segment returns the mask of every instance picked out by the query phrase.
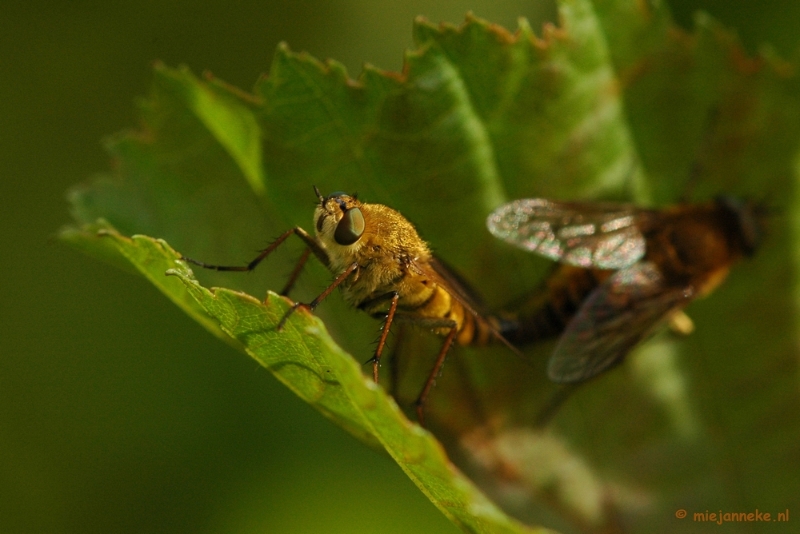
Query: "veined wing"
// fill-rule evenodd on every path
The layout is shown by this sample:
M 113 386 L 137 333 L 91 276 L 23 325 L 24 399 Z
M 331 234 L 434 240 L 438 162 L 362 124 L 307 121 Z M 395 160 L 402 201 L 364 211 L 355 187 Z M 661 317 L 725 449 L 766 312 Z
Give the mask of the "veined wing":
M 652 332 L 669 315 L 686 305 L 694 295 L 694 289 L 690 287 L 667 286 L 661 274 L 653 263 L 640 262 L 617 272 L 592 292 L 567 326 L 549 362 L 548 373 L 551 380 L 561 383 L 578 383 L 589 379 L 621 362 L 629 351 Z
M 637 216 L 643 212 L 631 206 L 623 204 L 595 202 L 559 202 L 542 199 L 520 199 L 497 208 L 487 219 L 487 226 L 493 235 L 523 249 L 534 252 L 554 260 L 585 268 L 620 269 L 636 263 L 645 254 L 645 240 L 637 225 Z
M 435 280 L 441 285 L 449 286 L 450 292 L 455 293 L 454 297 L 467 307 L 481 314 L 485 313 L 485 305 L 481 297 L 471 285 L 452 267 L 446 262 L 434 255 L 430 260 L 429 264 L 435 272 Z M 430 275 L 429 269 L 426 273 Z
M 461 276 L 440 259 L 433 257 L 429 260 L 428 265 L 412 262 L 411 267 L 420 274 L 423 274 L 447 291 L 450 296 L 462 305 L 465 311 L 477 319 L 485 319 L 486 314 L 483 303 L 477 294 Z M 518 349 L 511 344 L 491 322 L 487 322 L 493 335 L 516 354 L 521 354 Z

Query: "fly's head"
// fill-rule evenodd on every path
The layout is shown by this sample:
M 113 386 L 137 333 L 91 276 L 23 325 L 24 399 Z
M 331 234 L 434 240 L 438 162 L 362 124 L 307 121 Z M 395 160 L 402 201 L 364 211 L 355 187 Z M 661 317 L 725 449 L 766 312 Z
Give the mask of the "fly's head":
M 769 210 L 763 205 L 749 200 L 744 200 L 734 196 L 720 195 L 715 199 L 717 205 L 729 222 L 731 240 L 738 244 L 744 256 L 752 256 L 763 241 L 767 215 Z
M 379 276 L 386 279 L 394 279 L 402 274 L 402 266 L 412 262 L 428 262 L 431 254 L 427 244 L 421 239 L 412 223 L 396 211 L 384 205 L 363 203 L 353 196 L 340 192 L 336 192 L 324 196 L 315 188 L 319 202 L 315 210 L 314 223 L 317 239 L 328 253 L 334 270 L 345 268 L 354 262 L 358 262 L 360 267 L 380 271 Z
M 317 237 L 320 242 L 328 252 L 333 263 L 337 265 L 347 265 L 357 260 L 358 253 L 363 244 L 363 239 L 367 225 L 364 214 L 362 210 L 363 204 L 355 197 L 342 192 L 334 192 L 324 197 L 315 186 L 319 201 L 314 214 L 314 226 Z

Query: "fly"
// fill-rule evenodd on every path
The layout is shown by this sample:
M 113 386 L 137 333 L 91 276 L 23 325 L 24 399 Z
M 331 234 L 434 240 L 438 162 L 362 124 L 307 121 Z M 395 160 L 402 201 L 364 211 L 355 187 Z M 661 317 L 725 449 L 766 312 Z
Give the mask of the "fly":
M 517 323 L 508 323 L 502 333 L 511 343 L 522 344 L 552 337 L 560 338 L 548 364 L 548 378 L 557 383 L 576 384 L 590 379 L 622 362 L 627 354 L 666 320 L 680 316 L 679 312 L 694 299 L 709 294 L 725 279 L 732 265 L 755 252 L 761 242 L 763 209 L 752 203 L 728 196 L 719 196 L 713 202 L 675 205 L 661 210 L 639 208 L 628 204 L 584 202 L 561 202 L 542 199 L 521 199 L 497 208 L 487 219 L 488 228 L 495 236 L 516 246 L 559 262 L 559 266 L 545 282 L 543 303 L 531 312 L 522 312 Z
M 333 282 L 310 303 L 295 302 L 277 325 L 280 331 L 295 310 L 301 308 L 313 311 L 334 289 L 339 288 L 346 302 L 376 318 L 384 320 L 380 337 L 373 355 L 367 362 L 372 364 L 373 378 L 377 383 L 380 363 L 391 325 L 395 323 L 407 323 L 429 329 L 445 339 L 415 404 L 418 420 L 424 424 L 424 404 L 444 363 L 448 351 L 454 343 L 462 345 L 483 345 L 495 341 L 503 342 L 516 352 L 501 333 L 503 320 L 480 312 L 474 298 L 460 279 L 432 254 L 426 242 L 420 238 L 414 226 L 398 212 L 384 205 L 364 203 L 354 197 L 340 191 L 324 196 L 314 187 L 319 202 L 314 211 L 314 237 L 298 226 L 286 231 L 244 267 L 211 265 L 185 257 L 180 259 L 204 268 L 222 271 L 252 271 L 291 235 L 297 235 L 307 247 L 280 294 L 288 295 L 311 253 L 336 276 Z

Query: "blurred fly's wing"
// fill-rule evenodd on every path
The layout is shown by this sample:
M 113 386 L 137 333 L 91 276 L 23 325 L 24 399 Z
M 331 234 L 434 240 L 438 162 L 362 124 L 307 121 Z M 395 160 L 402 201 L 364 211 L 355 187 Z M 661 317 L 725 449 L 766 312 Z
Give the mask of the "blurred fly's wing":
M 411 261 L 408 267 L 419 274 L 424 275 L 441 287 L 455 300 L 459 302 L 467 312 L 475 318 L 481 320 L 486 320 L 486 313 L 482 302 L 478 295 L 460 275 L 441 260 L 433 256 L 426 265 Z M 489 328 L 494 336 L 516 354 L 520 354 L 519 350 L 509 342 L 491 322 L 487 321 Z
M 549 362 L 548 373 L 551 380 L 560 383 L 578 383 L 589 379 L 621 362 L 629 351 L 652 332 L 662 321 L 689 302 L 694 293 L 691 287 L 668 286 L 656 266 L 648 262 L 640 262 L 617 272 L 592 292 L 567 326 Z
M 454 297 L 467 307 L 478 313 L 486 314 L 485 305 L 481 297 L 465 278 L 462 277 L 459 272 L 440 258 L 433 256 L 428 263 L 432 267 L 435 274 L 431 275 L 430 271 L 425 272 L 439 284 L 443 284 L 447 287 Z M 416 263 L 415 264 L 416 268 L 419 268 Z
M 487 219 L 487 227 L 493 235 L 523 249 L 537 253 L 551 259 L 583 268 L 622 269 L 639 261 L 645 254 L 645 239 L 636 224 L 647 212 L 626 204 L 594 202 L 559 202 L 542 199 L 520 199 L 497 208 Z

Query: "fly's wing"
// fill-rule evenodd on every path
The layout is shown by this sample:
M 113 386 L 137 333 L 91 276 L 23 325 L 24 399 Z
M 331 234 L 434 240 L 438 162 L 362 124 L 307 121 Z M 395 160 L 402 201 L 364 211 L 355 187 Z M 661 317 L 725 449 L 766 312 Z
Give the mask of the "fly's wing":
M 448 292 L 450 296 L 460 303 L 468 313 L 477 319 L 486 319 L 486 314 L 483 304 L 476 293 L 465 280 L 438 258 L 432 257 L 426 265 L 412 261 L 411 268 L 417 272 L 426 276 Z M 495 328 L 489 323 L 492 334 L 514 352 L 520 354 L 519 350 L 515 347 Z
M 520 199 L 496 209 L 487 219 L 488 230 L 495 236 L 523 249 L 537 253 L 551 259 L 584 268 L 621 269 L 633 264 L 642 258 L 645 252 L 645 240 L 637 224 L 647 212 L 625 204 L 594 202 L 559 202 L 542 199 Z
M 444 289 L 457 301 L 464 306 L 467 312 L 476 317 L 482 317 L 482 306 L 477 298 L 463 279 L 455 274 L 439 260 L 433 257 L 428 262 L 424 263 L 413 261 L 409 261 L 409 268 L 418 274 L 423 275 Z
M 454 269 L 448 264 L 439 258 L 435 256 L 428 262 L 435 272 L 434 280 L 438 283 L 445 282 L 445 287 L 449 287 L 451 293 L 455 293 L 454 297 L 462 303 L 476 312 L 480 313 L 484 312 L 484 304 L 480 296 L 468 282 Z
M 617 272 L 592 292 L 567 326 L 549 362 L 548 375 L 552 381 L 560 383 L 578 383 L 589 379 L 621 362 L 629 351 L 652 332 L 658 324 L 673 312 L 685 306 L 694 295 L 693 287 L 667 286 L 660 272 L 651 262 L 641 262 Z

